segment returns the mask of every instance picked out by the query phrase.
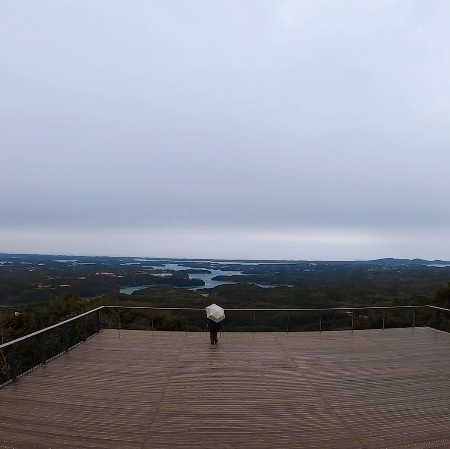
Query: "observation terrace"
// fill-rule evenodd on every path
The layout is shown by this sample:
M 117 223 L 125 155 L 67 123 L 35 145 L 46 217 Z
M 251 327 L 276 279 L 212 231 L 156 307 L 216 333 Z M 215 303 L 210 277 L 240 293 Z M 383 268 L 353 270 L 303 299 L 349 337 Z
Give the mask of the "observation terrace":
M 228 332 L 226 323 L 218 345 L 211 346 L 206 332 L 196 332 L 187 325 L 184 331 L 155 330 L 160 309 L 102 307 L 31 335 L 0 346 L 3 363 L 0 393 L 0 448 L 82 449 L 87 448 L 156 449 L 174 448 L 293 448 L 366 449 L 435 448 L 450 447 L 450 334 L 422 324 L 433 319 L 433 327 L 443 327 L 449 310 L 426 306 L 395 308 L 296 310 L 285 311 L 286 320 L 283 332 L 258 332 L 264 325 L 260 317 L 281 311 L 227 311 L 227 316 L 236 313 L 246 314 L 253 332 Z M 296 315 L 313 315 L 318 331 L 293 332 L 290 327 Z M 369 313 L 380 315 L 379 328 L 360 330 L 358 323 Z M 411 317 L 410 327 L 390 328 L 390 316 L 397 313 Z M 133 314 L 135 324 L 152 323 L 149 330 L 122 329 L 126 315 Z M 320 331 L 332 314 L 337 321 L 346 320 L 340 331 Z M 204 311 L 171 309 L 170 313 L 203 316 Z

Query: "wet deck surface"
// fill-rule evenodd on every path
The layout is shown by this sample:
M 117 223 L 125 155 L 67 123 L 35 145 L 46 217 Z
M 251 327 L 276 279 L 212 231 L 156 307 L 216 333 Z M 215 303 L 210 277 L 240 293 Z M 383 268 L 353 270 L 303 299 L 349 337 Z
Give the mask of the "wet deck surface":
M 450 447 L 450 335 L 427 328 L 288 334 L 256 334 L 232 333 L 221 336 L 219 346 L 210 346 L 208 334 L 131 331 L 105 331 L 73 350 L 0 390 L 0 448 L 82 449 L 87 448 L 157 449 L 176 448 L 289 448 L 370 449 L 431 448 Z

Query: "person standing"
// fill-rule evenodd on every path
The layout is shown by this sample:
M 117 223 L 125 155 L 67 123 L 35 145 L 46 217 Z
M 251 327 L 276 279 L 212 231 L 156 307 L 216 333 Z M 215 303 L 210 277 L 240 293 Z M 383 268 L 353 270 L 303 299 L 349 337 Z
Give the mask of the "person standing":
M 221 324 L 214 321 L 208 318 L 207 321 L 208 321 L 207 326 L 209 330 L 210 334 L 210 339 L 211 345 L 217 344 L 218 340 L 217 336 L 218 332 L 221 328 Z

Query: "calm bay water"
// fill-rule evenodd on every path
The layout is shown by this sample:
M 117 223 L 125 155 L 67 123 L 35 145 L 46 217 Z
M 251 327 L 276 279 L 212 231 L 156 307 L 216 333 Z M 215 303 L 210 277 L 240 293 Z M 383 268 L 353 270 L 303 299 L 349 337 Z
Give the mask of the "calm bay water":
M 179 287 L 182 288 L 186 288 L 192 290 L 196 290 L 206 288 L 213 288 L 220 285 L 227 284 L 236 284 L 239 282 L 229 281 L 220 281 L 211 279 L 217 276 L 222 276 L 243 275 L 242 271 L 214 269 L 208 269 L 209 272 L 202 273 L 188 274 L 189 279 L 199 279 L 205 282 L 205 286 L 189 287 Z M 179 271 L 191 269 L 198 269 L 198 267 L 182 265 L 175 263 L 166 263 L 159 265 L 144 265 L 145 268 L 153 268 L 154 270 L 167 271 L 165 270 Z M 122 286 L 119 293 L 132 294 L 133 292 L 149 287 L 147 286 Z M 278 285 L 274 285 L 254 284 L 263 288 L 272 288 L 279 287 Z M 143 259 L 140 262 L 150 262 L 152 261 Z M 257 263 L 248 263 L 245 265 L 257 265 Z
M 200 288 L 213 288 L 219 285 L 226 284 L 236 284 L 236 282 L 228 281 L 219 281 L 211 279 L 220 275 L 224 276 L 237 275 L 241 275 L 243 271 L 228 271 L 217 269 L 209 269 L 210 273 L 205 272 L 205 273 L 188 274 L 189 279 L 199 279 L 205 282 L 205 286 L 193 287 L 187 287 L 192 290 L 196 290 Z M 195 267 L 188 266 L 184 266 L 174 263 L 169 263 L 162 265 L 157 265 L 151 266 L 157 270 L 168 270 L 179 271 L 189 269 L 198 269 Z
M 137 291 L 147 288 L 149 286 L 122 286 L 120 289 L 120 293 L 122 293 L 130 295 L 134 292 Z

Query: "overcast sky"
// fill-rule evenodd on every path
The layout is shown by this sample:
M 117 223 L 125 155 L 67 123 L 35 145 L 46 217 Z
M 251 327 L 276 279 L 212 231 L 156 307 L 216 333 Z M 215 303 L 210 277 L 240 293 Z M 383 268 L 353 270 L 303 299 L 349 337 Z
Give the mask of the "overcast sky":
M 450 259 L 450 2 L 446 0 L 170 0 L 164 1 L 142 0 L 16 0 L 0 2 L 0 252 L 118 255 L 156 257 L 326 259 L 365 259 L 388 257 Z

